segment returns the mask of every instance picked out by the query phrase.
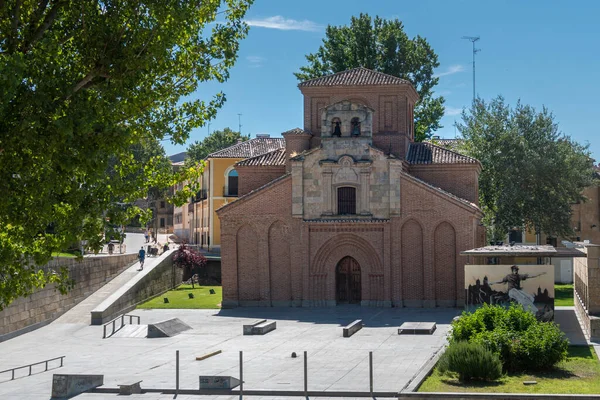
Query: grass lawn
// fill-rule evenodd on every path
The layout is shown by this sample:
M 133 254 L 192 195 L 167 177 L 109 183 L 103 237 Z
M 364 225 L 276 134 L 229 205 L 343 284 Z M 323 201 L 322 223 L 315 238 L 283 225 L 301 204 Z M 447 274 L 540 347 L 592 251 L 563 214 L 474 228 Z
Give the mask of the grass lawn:
M 173 290 L 169 291 L 146 302 L 139 305 L 137 308 L 144 309 L 220 309 L 222 300 L 222 286 L 201 286 L 195 285 L 194 290 L 191 285 L 183 284 Z M 169 298 L 169 303 L 164 303 L 163 298 Z M 193 292 L 194 298 L 190 299 L 188 294 Z M 209 290 L 214 288 L 215 294 L 210 294 Z
M 555 284 L 555 306 L 574 306 L 573 289 L 573 284 Z
M 551 370 L 532 374 L 508 374 L 497 382 L 491 383 L 475 382 L 463 384 L 454 378 L 442 376 L 436 370 L 424 381 L 418 392 L 484 392 L 507 393 L 537 393 L 560 394 L 600 394 L 600 364 L 592 347 L 582 347 L 570 346 L 567 360 L 558 364 L 556 368 Z M 523 382 L 532 380 L 538 381 L 536 385 L 524 385 Z
M 76 258 L 77 256 L 73 254 L 69 253 L 61 252 L 53 252 L 52 255 L 52 257 L 56 257 L 71 258 Z

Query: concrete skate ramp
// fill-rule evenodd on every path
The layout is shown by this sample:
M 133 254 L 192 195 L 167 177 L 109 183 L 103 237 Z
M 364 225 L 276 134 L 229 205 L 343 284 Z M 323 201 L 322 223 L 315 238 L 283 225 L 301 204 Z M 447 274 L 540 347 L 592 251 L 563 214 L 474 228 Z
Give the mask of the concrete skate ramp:
M 188 330 L 192 328 L 177 318 L 171 319 L 148 325 L 148 331 L 147 338 L 154 338 L 171 337 L 176 335 L 184 331 Z
M 146 338 L 148 330 L 148 325 L 125 325 L 111 336 L 109 338 Z

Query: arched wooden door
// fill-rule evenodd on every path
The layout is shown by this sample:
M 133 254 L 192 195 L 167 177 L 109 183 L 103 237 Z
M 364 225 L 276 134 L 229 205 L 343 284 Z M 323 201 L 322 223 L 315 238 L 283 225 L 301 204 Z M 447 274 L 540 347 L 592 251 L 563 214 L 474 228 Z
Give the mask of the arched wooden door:
M 348 256 L 341 259 L 336 268 L 336 301 L 339 303 L 360 303 L 361 299 L 361 275 L 360 266 L 354 258 Z

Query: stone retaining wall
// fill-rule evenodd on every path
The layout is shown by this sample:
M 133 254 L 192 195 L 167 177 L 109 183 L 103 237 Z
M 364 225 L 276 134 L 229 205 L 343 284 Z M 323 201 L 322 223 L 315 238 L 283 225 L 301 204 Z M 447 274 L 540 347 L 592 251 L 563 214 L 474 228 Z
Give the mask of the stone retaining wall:
M 166 291 L 180 284 L 182 280 L 182 268 L 174 267 L 172 260 L 174 250 L 170 250 L 159 257 L 157 264 L 144 269 L 144 271 L 130 281 L 104 301 L 91 312 L 91 321 L 92 325 L 100 325 L 107 322 L 121 314 L 125 313 L 135 308 L 137 304 L 141 303 Z
M 62 296 L 52 283 L 27 297 L 18 298 L 6 308 L 0 312 L 0 342 L 41 327 L 51 322 L 96 291 L 135 262 L 137 258 L 137 254 L 127 254 L 98 257 L 87 257 L 82 260 L 70 258 L 56 258 L 42 268 L 47 269 L 58 269 L 66 266 L 69 270 L 69 277 L 75 281 L 75 287 L 67 294 Z

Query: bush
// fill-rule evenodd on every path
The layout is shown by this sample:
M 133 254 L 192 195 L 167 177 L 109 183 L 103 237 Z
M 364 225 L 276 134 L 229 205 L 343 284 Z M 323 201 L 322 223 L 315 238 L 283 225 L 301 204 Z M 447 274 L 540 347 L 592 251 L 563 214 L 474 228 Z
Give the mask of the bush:
M 493 330 L 495 326 L 500 325 L 505 309 L 499 306 L 491 306 L 484 304 L 483 306 L 472 313 L 463 312 L 460 318 L 452 322 L 452 330 L 450 340 L 455 342 L 462 341 L 467 341 L 480 332 L 489 331 Z
M 471 338 L 470 342 L 481 345 L 499 356 L 506 370 L 507 361 L 511 359 L 511 352 L 513 341 L 517 339 L 518 334 L 503 327 L 499 327 L 491 331 L 486 331 L 480 332 Z
M 466 342 L 452 342 L 441 357 L 438 363 L 438 371 L 443 374 L 456 373 L 460 381 L 476 380 L 493 381 L 499 379 L 502 375 L 502 364 L 498 355 L 479 344 Z
M 557 363 L 566 359 L 568 347 L 568 341 L 555 323 L 536 323 L 531 326 L 519 336 L 518 340 L 513 340 L 510 352 L 510 359 L 508 362 L 507 369 L 518 371 L 526 371 L 548 369 Z
M 507 309 L 500 306 L 485 306 L 472 313 L 465 313 L 456 321 L 452 321 L 452 331 L 449 338 L 451 344 L 464 341 L 481 346 L 499 356 L 505 371 L 530 371 L 550 368 L 566 358 L 567 353 L 568 341 L 555 323 L 538 322 L 534 315 L 519 305 L 512 305 Z

